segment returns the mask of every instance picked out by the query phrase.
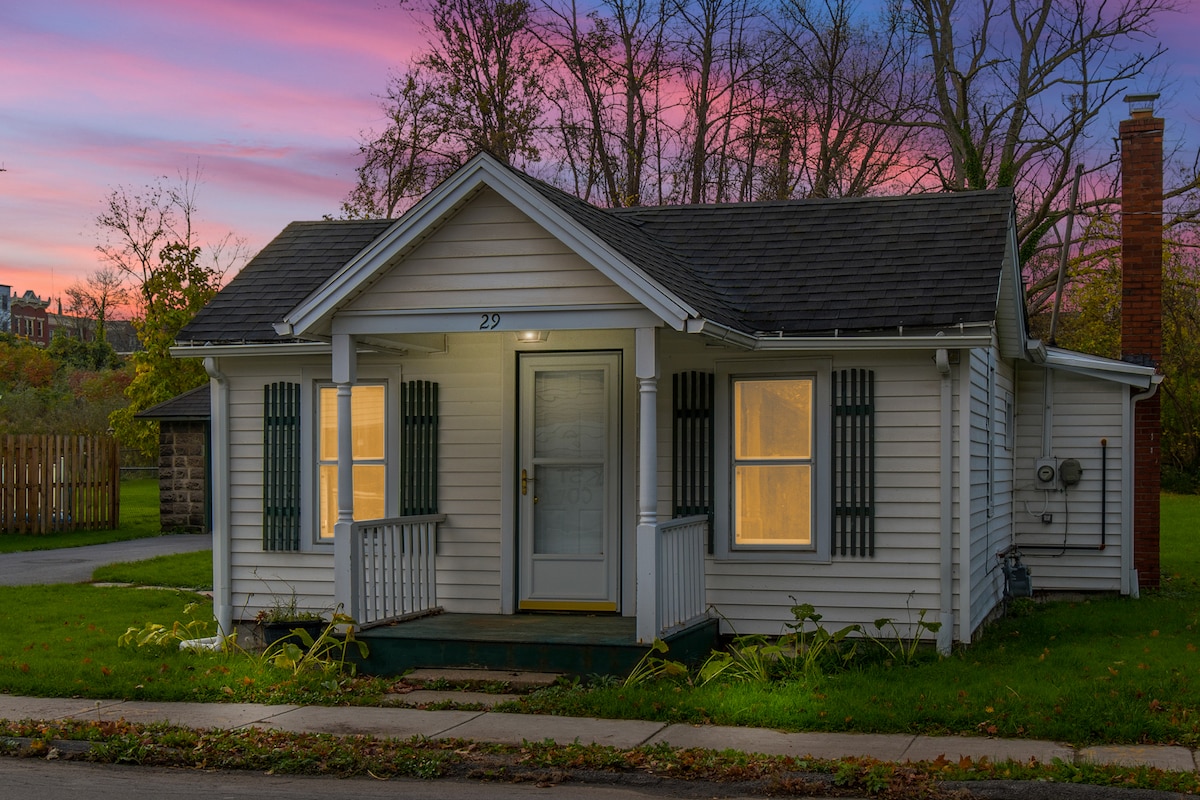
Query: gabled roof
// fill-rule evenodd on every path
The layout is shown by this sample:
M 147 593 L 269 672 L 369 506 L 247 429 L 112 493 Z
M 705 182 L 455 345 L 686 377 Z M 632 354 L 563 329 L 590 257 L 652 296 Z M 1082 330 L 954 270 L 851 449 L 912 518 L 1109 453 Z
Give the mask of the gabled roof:
M 932 331 L 962 325 L 987 325 L 997 320 L 1001 295 L 1019 305 L 1021 290 L 1001 292 L 1002 284 L 1018 281 L 1013 244 L 1011 190 L 873 198 L 618 209 L 600 209 L 481 153 L 397 221 L 292 223 L 269 245 L 181 333 L 181 342 L 264 342 L 327 334 L 332 315 L 484 188 L 493 189 L 675 328 L 696 330 L 711 322 L 747 337 L 821 337 L 895 333 L 906 328 Z M 1018 308 L 1010 314 L 1023 325 L 1023 314 Z
M 276 342 L 281 340 L 272 325 L 317 289 L 333 274 L 391 226 L 393 220 L 366 220 L 362 221 L 333 221 L 293 222 L 255 256 L 180 332 L 177 341 L 194 343 L 217 342 Z
M 143 410 L 134 416 L 140 419 L 156 419 L 162 421 L 209 421 L 211 414 L 210 389 L 209 383 L 205 384 Z

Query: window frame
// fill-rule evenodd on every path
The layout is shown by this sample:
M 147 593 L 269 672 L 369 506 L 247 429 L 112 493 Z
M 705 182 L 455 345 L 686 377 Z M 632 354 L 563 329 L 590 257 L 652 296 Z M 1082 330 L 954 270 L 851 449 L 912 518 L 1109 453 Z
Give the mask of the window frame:
M 302 449 L 305 455 L 302 459 L 301 487 L 311 493 L 311 497 L 301 505 L 301 551 L 333 552 L 334 537 L 322 539 L 320 535 L 320 426 L 319 421 L 321 389 L 337 387 L 328 370 L 304 369 L 302 373 L 301 420 Z M 353 385 L 383 385 L 385 394 L 385 443 L 384 456 L 385 516 L 394 517 L 398 514 L 400 443 L 399 396 L 400 376 L 398 370 L 364 368 L 360 365 L 358 378 Z
M 820 563 L 831 563 L 831 497 L 832 477 L 831 360 L 823 358 L 798 358 L 789 360 L 719 361 L 716 365 L 715 475 L 714 558 L 725 560 L 777 560 Z M 737 544 L 734 530 L 735 478 L 734 427 L 734 382 L 740 380 L 767 380 L 772 379 L 807 379 L 813 382 L 812 476 L 810 520 L 811 541 L 808 545 L 788 544 Z

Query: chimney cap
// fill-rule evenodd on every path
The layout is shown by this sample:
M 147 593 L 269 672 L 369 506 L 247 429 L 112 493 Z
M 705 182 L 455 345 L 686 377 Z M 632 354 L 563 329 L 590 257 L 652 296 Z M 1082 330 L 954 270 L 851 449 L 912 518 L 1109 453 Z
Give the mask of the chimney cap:
M 1160 97 L 1160 93 L 1153 93 L 1151 94 L 1128 94 L 1123 98 L 1124 102 L 1128 104 L 1130 114 L 1134 117 L 1140 117 L 1151 116 L 1154 111 L 1154 101 Z

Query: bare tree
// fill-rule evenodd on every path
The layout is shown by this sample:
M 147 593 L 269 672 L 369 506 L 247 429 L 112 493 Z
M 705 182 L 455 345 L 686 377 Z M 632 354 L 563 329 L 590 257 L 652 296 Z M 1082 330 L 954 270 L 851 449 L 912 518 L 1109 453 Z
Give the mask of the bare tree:
M 1022 204 L 1019 231 L 1025 261 L 1042 246 L 1042 239 L 1066 213 L 1064 198 L 1076 163 L 1087 162 L 1088 174 L 1108 172 L 1115 157 L 1109 148 L 1091 148 L 1088 137 L 1099 115 L 1165 52 L 1161 44 L 1143 52 L 1135 47 L 1164 13 L 1178 9 L 1177 0 L 1120 0 L 1104 3 L 1070 0 L 911 0 L 911 23 L 926 42 L 933 93 L 928 113 L 913 123 L 936 131 L 942 146 L 931 157 L 942 186 L 950 190 L 1016 186 Z M 1082 207 L 1095 206 L 1097 198 L 1084 198 Z M 1096 181 L 1084 180 L 1084 193 Z
M 896 4 L 886 6 L 875 20 L 855 16 L 850 0 L 790 0 L 780 5 L 776 35 L 782 42 L 785 82 L 776 88 L 775 118 L 789 126 L 781 137 L 795 151 L 786 158 L 796 171 L 792 191 L 811 197 L 861 196 L 886 186 L 895 191 L 910 191 L 919 180 L 921 170 L 916 131 L 902 124 L 921 108 L 927 92 L 918 76 L 916 42 L 905 26 Z
M 669 74 L 665 28 L 670 16 L 663 0 L 603 0 L 585 15 L 575 0 L 547 0 L 537 28 L 539 39 L 564 72 L 556 97 L 566 113 L 560 115 L 559 130 L 568 133 L 561 143 L 579 195 L 589 197 L 598 186 L 603 205 L 630 206 L 644 203 L 648 191 L 656 191 L 649 200 L 660 201 L 665 192 L 654 168 L 654 147 L 663 137 L 663 105 L 661 89 Z
M 131 300 L 141 313 L 153 300 L 153 279 L 161 269 L 171 266 L 160 257 L 168 246 L 181 246 L 190 250 L 198 247 L 194 221 L 200 176 L 199 171 L 182 173 L 177 183 L 170 183 L 164 176 L 136 191 L 124 186 L 114 187 L 104 201 L 104 208 L 95 220 L 101 238 L 96 247 L 103 261 L 124 279 L 132 294 Z M 207 268 L 217 276 L 217 281 L 231 269 L 239 268 L 248 258 L 244 239 L 230 233 L 207 245 Z
M 437 91 L 432 99 L 439 110 L 443 135 L 457 139 L 466 152 L 488 151 L 502 161 L 518 166 L 538 160 L 538 138 L 541 122 L 543 72 L 547 56 L 530 30 L 531 14 L 530 0 L 430 0 L 428 29 L 431 35 L 430 49 L 417 60 L 417 64 L 431 72 Z
M 410 70 L 393 77 L 380 104 L 387 122 L 383 132 L 366 135 L 360 143 L 361 164 L 356 168 L 357 182 L 342 204 L 342 215 L 346 218 L 392 218 L 404 210 L 465 161 L 469 154 L 457 143 L 452 143 L 437 104 L 441 87 L 418 70 Z
M 680 200 L 691 203 L 728 201 L 734 192 L 732 148 L 747 95 L 745 88 L 753 72 L 757 48 L 753 38 L 761 32 L 764 20 L 753 0 L 675 0 L 674 31 L 677 62 L 675 70 L 682 80 L 687 94 L 687 116 L 680 132 Z
M 66 289 L 65 294 L 68 300 L 68 311 L 78 318 L 94 323 L 93 335 L 96 342 L 107 341 L 106 332 L 107 322 L 115 309 L 125 305 L 130 301 L 130 295 L 124 284 L 124 279 L 112 266 L 98 268 L 87 276 L 83 282 L 76 282 Z

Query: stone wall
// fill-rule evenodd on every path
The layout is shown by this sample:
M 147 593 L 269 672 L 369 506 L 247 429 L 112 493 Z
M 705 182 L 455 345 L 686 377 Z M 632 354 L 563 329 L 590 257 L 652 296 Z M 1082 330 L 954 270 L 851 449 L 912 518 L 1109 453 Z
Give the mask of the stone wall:
M 159 477 L 161 526 L 164 531 L 175 532 L 208 533 L 207 508 L 207 422 L 164 421 L 160 423 Z

